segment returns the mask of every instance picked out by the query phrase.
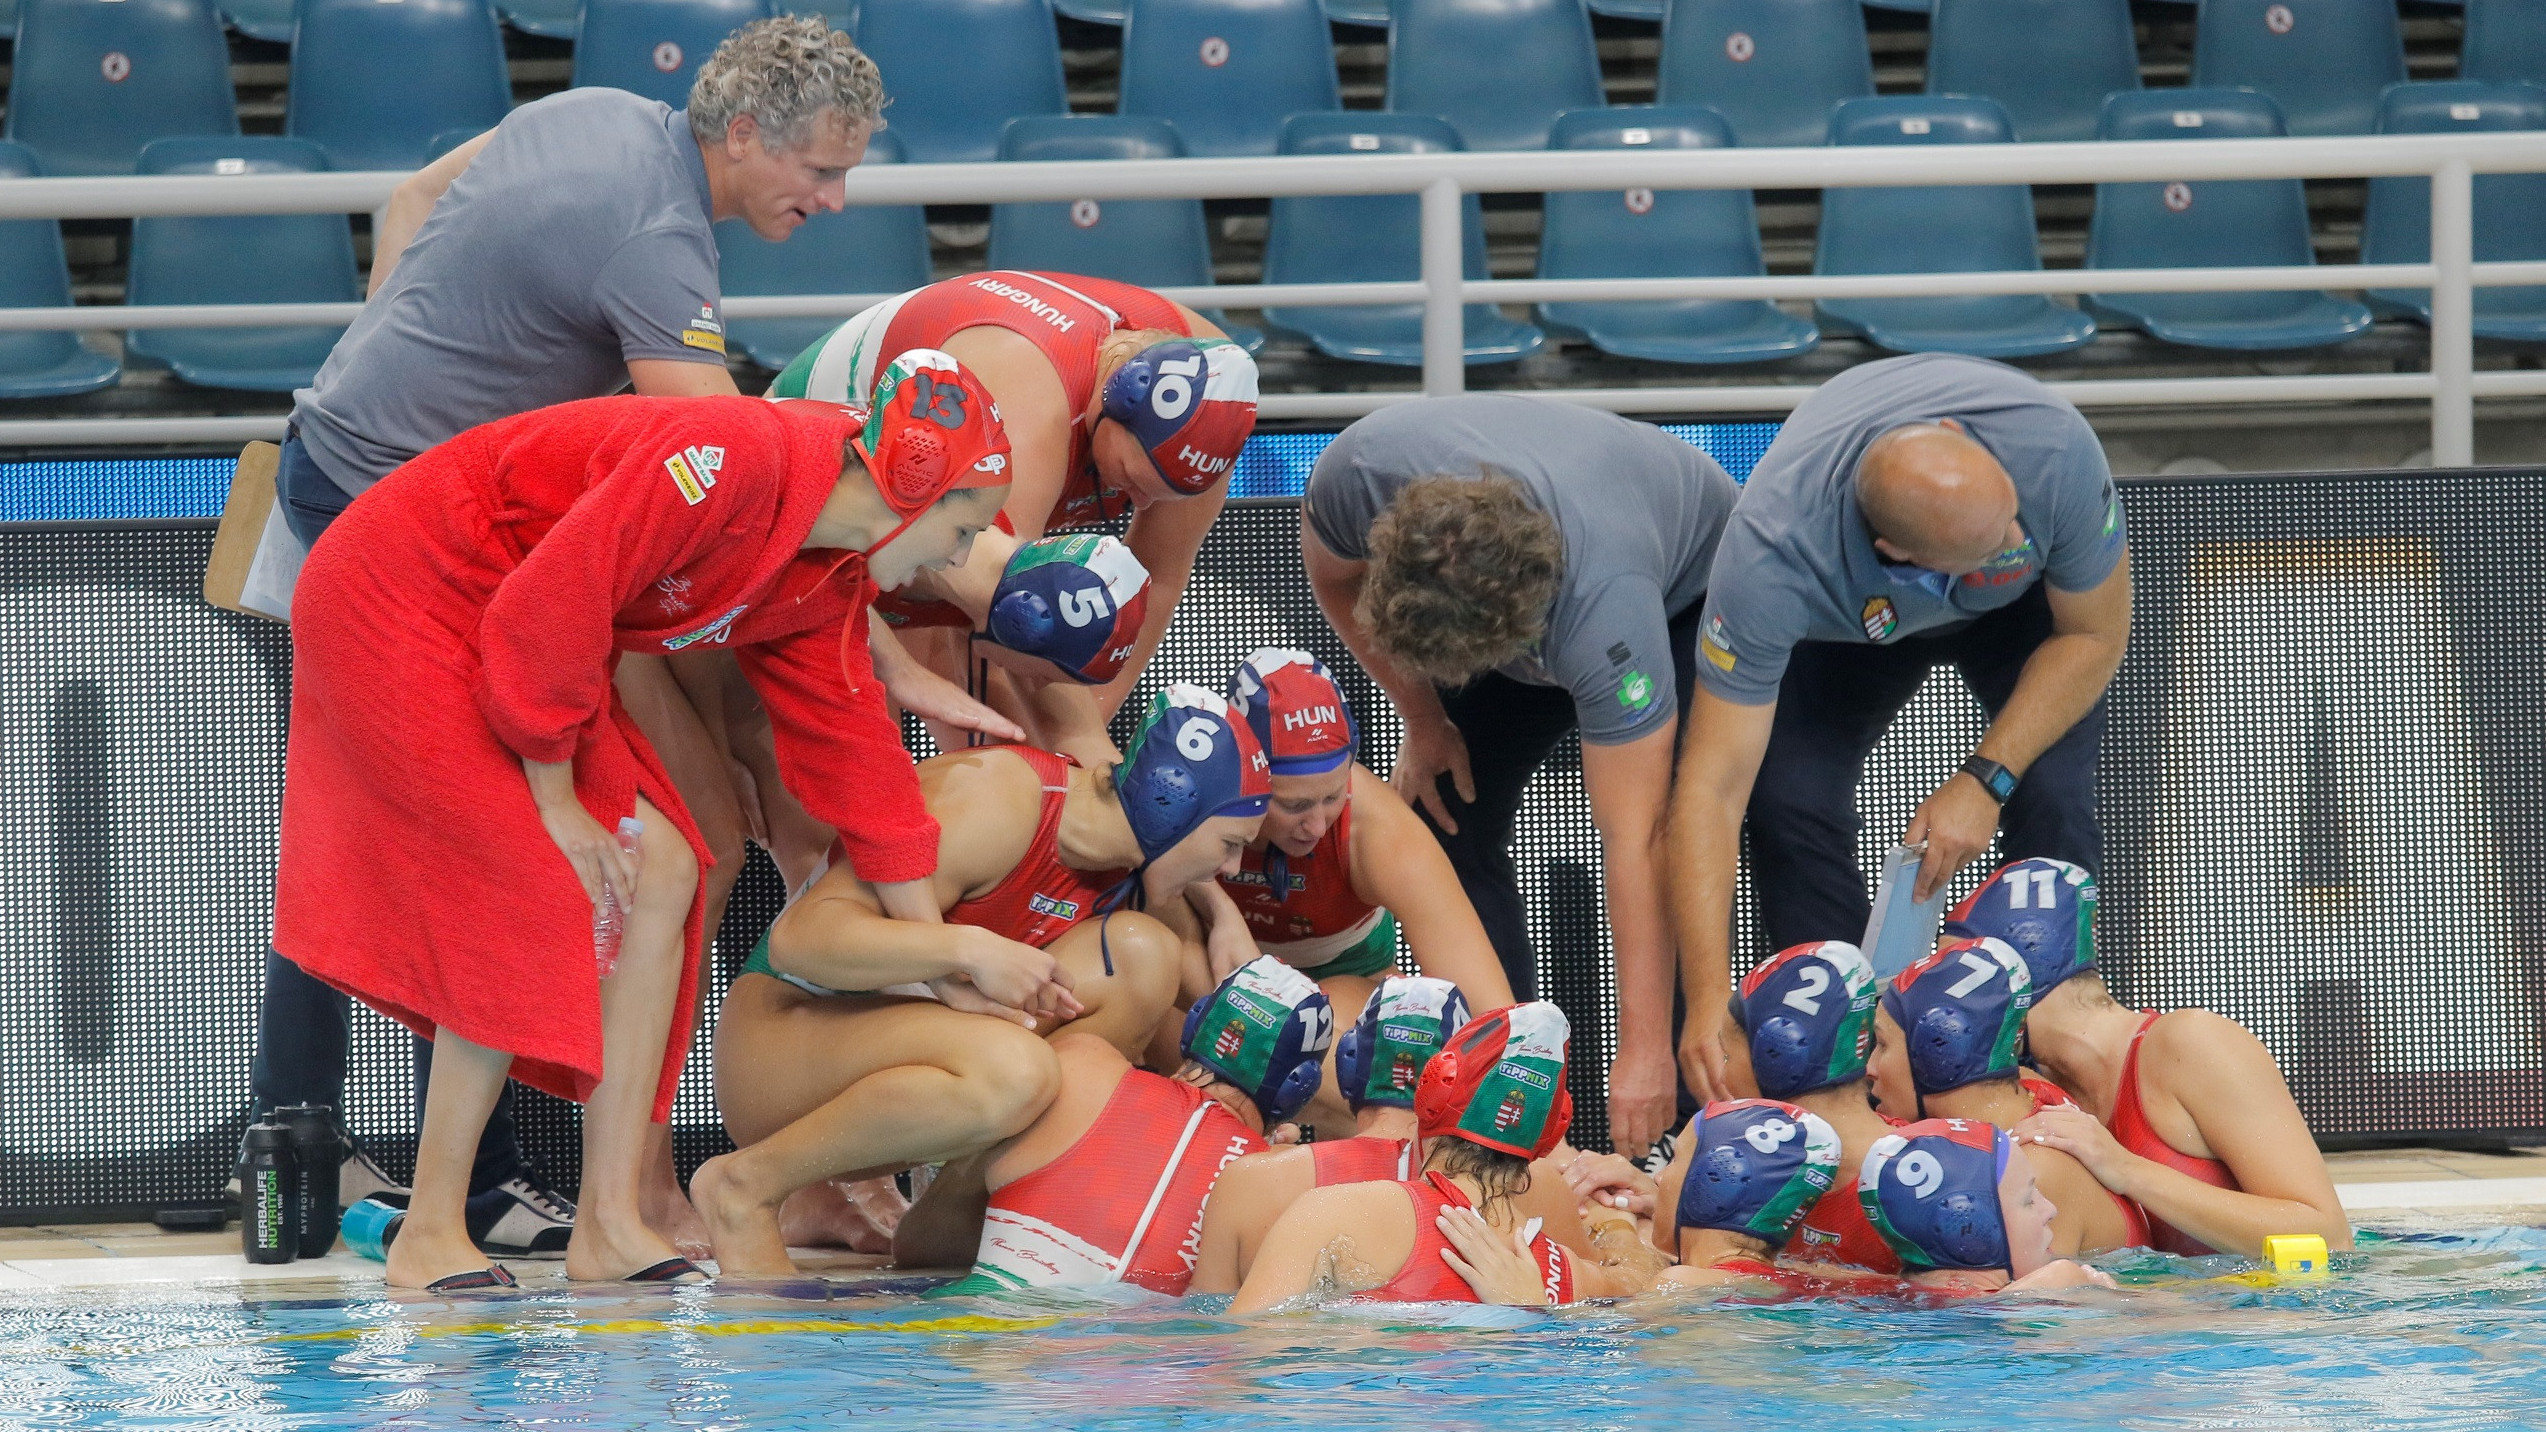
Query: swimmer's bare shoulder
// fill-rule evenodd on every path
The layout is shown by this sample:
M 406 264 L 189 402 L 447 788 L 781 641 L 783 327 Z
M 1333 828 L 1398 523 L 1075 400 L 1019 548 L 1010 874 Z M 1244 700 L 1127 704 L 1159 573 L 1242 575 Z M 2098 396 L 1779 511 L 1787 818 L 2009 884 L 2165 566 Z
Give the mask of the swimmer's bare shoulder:
M 1415 1248 L 1414 1207 L 1404 1188 L 1394 1183 L 1364 1183 L 1315 1189 L 1293 1202 L 1266 1235 L 1263 1249 L 1229 1308 L 1233 1314 L 1261 1311 L 1308 1296 L 1342 1296 L 1379 1287 L 1404 1266 Z
M 2205 1009 L 2189 1008 L 2171 1012 L 2157 1020 L 2142 1039 L 2140 1078 L 2143 1113 L 2172 1145 L 2196 1157 L 2222 1157 L 2205 1131 L 2232 1104 L 2286 1105 L 2292 1115 L 2297 1109 L 2276 1062 L 2261 1041 L 2240 1023 Z
M 924 801 L 941 826 L 939 887 L 941 896 L 954 895 L 947 905 L 985 894 L 1007 877 L 1030 850 L 1040 821 L 1043 789 L 1037 770 L 1010 747 L 986 747 L 938 755 L 918 765 Z
M 1197 1294 L 1235 1293 L 1259 1252 L 1267 1234 L 1284 1209 L 1315 1187 L 1316 1173 L 1311 1146 L 1301 1145 L 1252 1153 L 1239 1158 L 1219 1175 L 1206 1206 L 1197 1265 L 1190 1290 Z

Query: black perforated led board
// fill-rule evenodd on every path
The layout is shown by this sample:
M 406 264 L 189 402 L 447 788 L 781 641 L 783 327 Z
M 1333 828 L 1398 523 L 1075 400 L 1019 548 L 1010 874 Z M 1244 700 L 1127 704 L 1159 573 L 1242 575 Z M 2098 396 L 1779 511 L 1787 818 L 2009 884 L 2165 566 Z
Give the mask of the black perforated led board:
M 2546 635 L 2546 489 L 2533 472 L 2201 477 L 2125 485 L 2139 592 L 2133 650 L 2116 687 L 2104 773 L 2103 960 L 2120 996 L 2149 1008 L 2201 1003 L 2245 1021 L 2274 1049 L 2321 1135 L 2546 1129 Z M 198 595 L 208 522 L 0 526 L 0 898 L 10 936 L 0 988 L 0 1218 L 24 1221 L 206 1198 L 222 1183 L 244 1113 L 260 952 L 268 925 L 288 681 L 283 630 L 205 608 Z M 1255 645 L 1303 644 L 1343 671 L 1377 768 L 1392 754 L 1396 724 L 1319 617 L 1298 570 L 1292 502 L 1233 503 L 1209 543 L 1153 675 L 1214 685 Z M 1601 1140 L 1598 1082 L 1614 1023 L 1598 922 L 1598 849 L 1570 749 L 1543 774 L 1525 816 L 1522 851 L 1549 993 L 1575 1017 L 1579 1138 Z M 1947 674 L 1932 682 L 1875 757 L 1862 795 L 1868 862 L 1978 737 L 1978 713 Z M 404 1033 L 362 1014 L 348 1105 L 354 1127 L 402 1165 L 415 1120 Z M 715 959 L 719 989 L 778 903 L 777 879 L 757 859 L 737 893 Z M 572 1111 L 533 1095 L 524 1130 L 548 1176 L 571 1188 L 577 1170 Z M 703 1039 L 676 1111 L 685 1166 L 719 1145 Z

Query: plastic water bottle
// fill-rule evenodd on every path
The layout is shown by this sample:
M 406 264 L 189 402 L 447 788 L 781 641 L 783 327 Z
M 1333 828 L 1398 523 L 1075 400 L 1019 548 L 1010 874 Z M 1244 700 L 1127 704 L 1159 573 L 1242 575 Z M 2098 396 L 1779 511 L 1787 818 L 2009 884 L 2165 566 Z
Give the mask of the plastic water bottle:
M 364 1258 L 385 1262 L 387 1247 L 394 1242 L 402 1226 L 406 1211 L 367 1197 L 344 1210 L 341 1227 L 344 1239 L 352 1251 Z
M 268 1121 L 250 1126 L 243 1139 L 241 1169 L 243 1194 L 241 1212 L 243 1252 L 248 1263 L 277 1264 L 293 1261 L 299 1244 L 302 1192 L 299 1166 L 293 1150 L 291 1131 L 285 1124 Z
M 626 916 L 614 889 L 606 885 L 594 913 L 594 944 L 599 977 L 607 980 L 614 972 L 624 934 Z M 636 854 L 644 828 L 643 822 L 631 815 L 618 821 L 617 834 L 622 850 L 632 856 Z
M 338 1235 L 341 1164 L 344 1158 L 343 1141 L 332 1106 L 303 1104 L 278 1108 L 271 1117 L 291 1130 L 293 1153 L 300 1169 L 301 1193 L 296 1243 L 298 1257 L 305 1259 L 324 1257 L 331 1251 Z

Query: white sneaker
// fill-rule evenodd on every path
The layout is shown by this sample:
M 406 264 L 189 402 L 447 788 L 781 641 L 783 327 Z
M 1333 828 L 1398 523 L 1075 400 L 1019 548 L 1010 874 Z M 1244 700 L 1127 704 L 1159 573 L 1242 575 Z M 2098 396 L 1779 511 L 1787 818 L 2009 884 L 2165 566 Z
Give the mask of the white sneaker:
M 572 1233 L 576 1209 L 570 1201 L 519 1176 L 483 1193 L 468 1198 L 467 1221 L 474 1242 L 491 1257 L 522 1259 L 563 1259 Z
M 361 1145 L 355 1144 L 341 1165 L 339 1175 L 339 1207 L 347 1209 L 366 1198 L 372 1198 L 394 1207 L 405 1208 L 412 1190 L 393 1179 L 376 1163 Z

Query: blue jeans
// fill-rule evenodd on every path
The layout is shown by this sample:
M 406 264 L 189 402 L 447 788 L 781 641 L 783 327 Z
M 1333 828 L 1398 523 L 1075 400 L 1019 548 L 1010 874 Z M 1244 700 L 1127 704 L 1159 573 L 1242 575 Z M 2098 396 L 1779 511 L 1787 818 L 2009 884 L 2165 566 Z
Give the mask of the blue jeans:
M 251 1101 L 259 1114 L 281 1106 L 305 1103 L 328 1105 L 342 1111 L 350 1042 L 350 998 L 303 971 L 298 965 L 269 948 L 258 1020 L 258 1040 L 251 1073 Z M 288 527 L 308 547 L 354 499 L 327 476 L 294 433 L 284 441 L 275 489 Z M 513 1092 L 508 1081 L 481 1136 L 471 1182 L 471 1194 L 484 1192 L 514 1177 L 530 1174 L 512 1118 Z M 431 1043 L 420 1038 L 414 1040 L 418 1126 L 429 1081 Z

